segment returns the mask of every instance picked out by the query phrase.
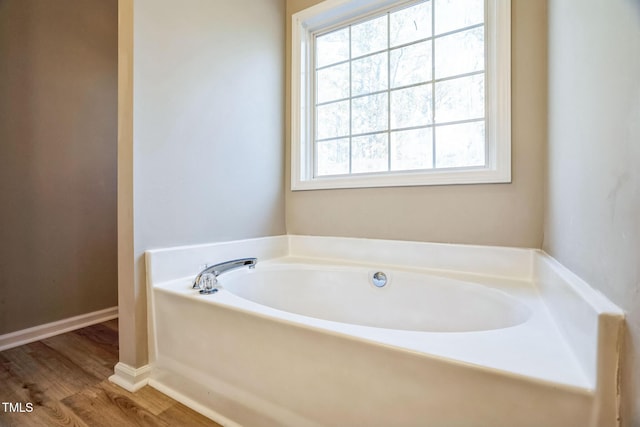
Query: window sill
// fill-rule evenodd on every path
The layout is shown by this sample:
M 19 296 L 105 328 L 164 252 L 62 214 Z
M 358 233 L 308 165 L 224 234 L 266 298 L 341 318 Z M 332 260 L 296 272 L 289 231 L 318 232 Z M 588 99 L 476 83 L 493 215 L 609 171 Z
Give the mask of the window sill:
M 490 169 L 452 169 L 446 170 L 389 173 L 353 175 L 315 178 L 307 180 L 299 180 L 293 179 L 291 183 L 292 191 L 331 189 L 368 188 L 389 187 L 422 186 L 459 185 L 468 184 L 511 183 L 511 169 L 502 170 Z

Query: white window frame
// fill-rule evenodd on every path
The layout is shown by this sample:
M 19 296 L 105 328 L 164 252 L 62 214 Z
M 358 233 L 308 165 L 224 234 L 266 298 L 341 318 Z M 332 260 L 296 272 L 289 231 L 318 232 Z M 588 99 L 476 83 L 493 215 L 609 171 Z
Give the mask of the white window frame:
M 314 177 L 313 156 L 314 137 L 312 133 L 314 108 L 312 95 L 313 75 L 312 50 L 313 34 L 323 29 L 398 5 L 410 4 L 416 1 L 380 0 L 327 0 L 292 15 L 291 104 L 291 187 L 294 191 L 303 190 L 375 187 L 495 183 L 511 183 L 511 0 L 485 0 L 485 41 L 486 49 L 485 66 L 486 104 L 485 108 L 487 148 L 487 165 L 479 168 L 460 168 L 389 172 Z

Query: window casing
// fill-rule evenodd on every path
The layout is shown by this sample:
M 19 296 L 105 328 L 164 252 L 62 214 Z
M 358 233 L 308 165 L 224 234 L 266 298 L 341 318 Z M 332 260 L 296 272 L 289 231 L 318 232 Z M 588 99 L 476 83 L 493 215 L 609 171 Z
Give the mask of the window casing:
M 392 1 L 388 0 L 329 0 L 293 15 L 292 40 L 292 190 L 396 186 L 510 182 L 510 0 L 486 0 L 475 13 L 470 8 L 477 0 Z M 454 19 L 437 19 L 448 11 Z M 466 7 L 467 13 L 456 13 L 455 7 Z

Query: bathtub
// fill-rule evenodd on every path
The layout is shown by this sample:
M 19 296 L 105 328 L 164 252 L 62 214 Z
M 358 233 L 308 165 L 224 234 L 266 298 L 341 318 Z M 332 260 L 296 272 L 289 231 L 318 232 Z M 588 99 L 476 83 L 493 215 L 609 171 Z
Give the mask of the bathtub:
M 586 347 L 593 355 L 577 354 L 576 349 L 586 341 L 566 336 L 573 331 L 565 318 L 553 315 L 553 300 L 567 294 L 567 289 L 548 291 L 549 277 L 540 285 L 533 270 L 547 264 L 542 254 L 528 250 L 297 236 L 286 236 L 147 252 L 150 359 L 149 384 L 225 426 L 536 426 L 614 426 L 617 413 L 616 381 L 618 333 L 622 313 L 600 295 L 581 287 L 570 311 L 585 313 L 580 301 L 592 309 L 596 325 L 580 326 L 582 335 L 593 332 L 594 346 Z M 237 269 L 219 276 L 220 292 L 203 296 L 190 286 L 201 265 L 247 256 L 258 256 L 256 269 Z M 387 279 L 383 287 L 374 286 L 373 276 L 382 271 Z

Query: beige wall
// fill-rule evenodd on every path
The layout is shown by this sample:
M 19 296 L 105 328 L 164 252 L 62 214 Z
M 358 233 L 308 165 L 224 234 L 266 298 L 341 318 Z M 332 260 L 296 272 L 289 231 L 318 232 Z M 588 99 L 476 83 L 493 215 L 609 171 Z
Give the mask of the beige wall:
M 137 367 L 146 363 L 146 300 L 143 252 L 147 249 L 284 234 L 283 166 L 284 140 L 284 3 L 280 0 L 134 0 L 133 5 L 133 21 L 127 24 L 133 28 L 133 147 L 122 160 L 124 168 L 133 155 L 133 186 L 123 190 L 133 190 L 133 217 L 135 279 L 121 277 L 121 332 L 121 362 Z M 126 219 L 127 211 L 123 205 L 121 215 Z
M 0 0 L 0 334 L 23 329 L 117 305 L 116 192 L 117 2 L 113 0 Z
M 289 106 L 290 93 L 287 85 L 287 192 L 286 217 L 287 231 L 292 234 L 344 236 L 528 247 L 540 247 L 542 242 L 544 162 L 546 135 L 546 1 L 512 0 L 512 184 L 472 185 L 340 190 L 290 191 L 289 174 L 290 155 Z M 287 35 L 291 33 L 291 15 L 321 0 L 287 0 Z M 290 40 L 287 36 L 287 83 L 290 75 Z
M 549 0 L 549 167 L 544 249 L 627 311 L 627 329 L 622 372 L 623 426 L 640 426 L 640 110 L 640 2 L 636 0 Z

